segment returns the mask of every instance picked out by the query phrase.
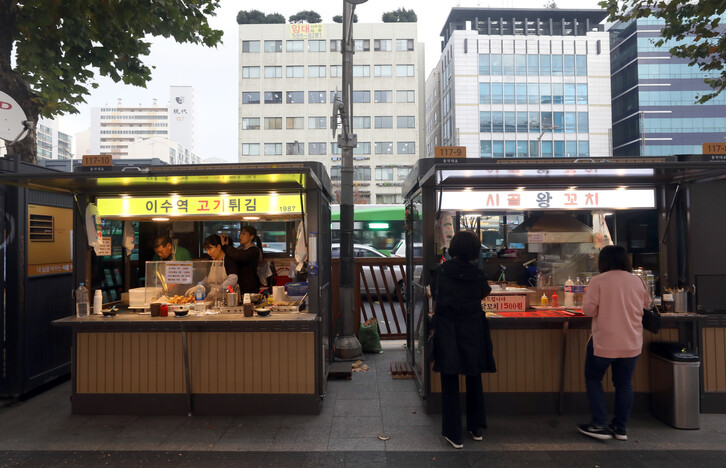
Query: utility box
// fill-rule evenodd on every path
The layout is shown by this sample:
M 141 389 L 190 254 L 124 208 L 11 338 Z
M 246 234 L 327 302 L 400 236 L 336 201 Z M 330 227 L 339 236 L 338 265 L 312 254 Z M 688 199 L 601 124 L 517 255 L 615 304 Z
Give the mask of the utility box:
M 699 376 L 700 358 L 678 343 L 664 342 L 655 342 L 651 344 L 650 355 L 651 392 L 651 408 L 655 417 L 672 426 L 679 429 L 700 429 L 700 407 Z

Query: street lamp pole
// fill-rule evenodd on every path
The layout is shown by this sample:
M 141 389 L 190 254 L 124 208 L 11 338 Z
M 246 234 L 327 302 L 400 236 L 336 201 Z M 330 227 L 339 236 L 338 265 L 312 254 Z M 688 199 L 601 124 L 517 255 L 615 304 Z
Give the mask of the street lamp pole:
M 352 30 L 355 5 L 363 3 L 367 0 L 343 0 L 343 21 L 341 46 L 342 58 L 342 103 L 335 103 L 341 119 L 342 131 L 338 138 L 338 144 L 342 154 L 341 177 L 340 224 L 341 241 L 340 262 L 340 311 L 342 323 L 342 333 L 334 338 L 335 357 L 344 360 L 353 359 L 361 355 L 362 347 L 354 333 L 354 281 L 353 216 L 354 212 L 353 201 L 353 148 L 357 146 L 357 135 L 352 133 L 353 62 L 354 46 Z

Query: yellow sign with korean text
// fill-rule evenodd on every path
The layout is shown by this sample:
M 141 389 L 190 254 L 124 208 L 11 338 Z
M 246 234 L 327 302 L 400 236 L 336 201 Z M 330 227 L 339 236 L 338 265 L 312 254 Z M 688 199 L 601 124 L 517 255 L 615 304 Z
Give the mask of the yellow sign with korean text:
M 289 39 L 324 39 L 324 24 L 289 24 Z
M 129 197 L 97 198 L 97 205 L 100 217 L 128 217 L 169 216 L 182 217 L 215 215 L 224 216 L 245 216 L 263 214 L 298 214 L 302 213 L 300 194 L 278 195 L 254 195 L 230 194 L 228 195 L 193 196 L 141 197 Z

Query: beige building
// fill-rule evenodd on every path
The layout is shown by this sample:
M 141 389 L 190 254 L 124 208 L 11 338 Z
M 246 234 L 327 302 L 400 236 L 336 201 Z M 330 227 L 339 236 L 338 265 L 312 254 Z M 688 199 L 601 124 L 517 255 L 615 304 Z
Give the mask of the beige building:
M 342 89 L 341 24 L 240 24 L 239 47 L 240 52 L 239 89 L 239 162 L 320 161 L 325 165 L 336 188 L 340 183 L 341 153 L 330 127 L 335 92 Z M 356 24 L 352 27 L 355 47 L 353 78 L 353 124 L 359 146 L 354 149 L 354 196 L 357 203 L 395 203 L 401 201 L 401 186 L 416 159 L 423 157 L 425 149 L 424 114 L 424 45 L 417 40 L 417 23 Z

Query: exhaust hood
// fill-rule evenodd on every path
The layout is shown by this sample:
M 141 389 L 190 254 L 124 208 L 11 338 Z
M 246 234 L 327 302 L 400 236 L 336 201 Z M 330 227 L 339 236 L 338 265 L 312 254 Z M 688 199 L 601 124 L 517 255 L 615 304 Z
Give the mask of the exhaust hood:
M 586 225 L 569 214 L 559 213 L 543 213 L 539 215 L 533 214 L 508 234 L 509 242 L 534 244 L 557 243 L 591 243 L 593 239 L 593 231 L 591 227 Z

